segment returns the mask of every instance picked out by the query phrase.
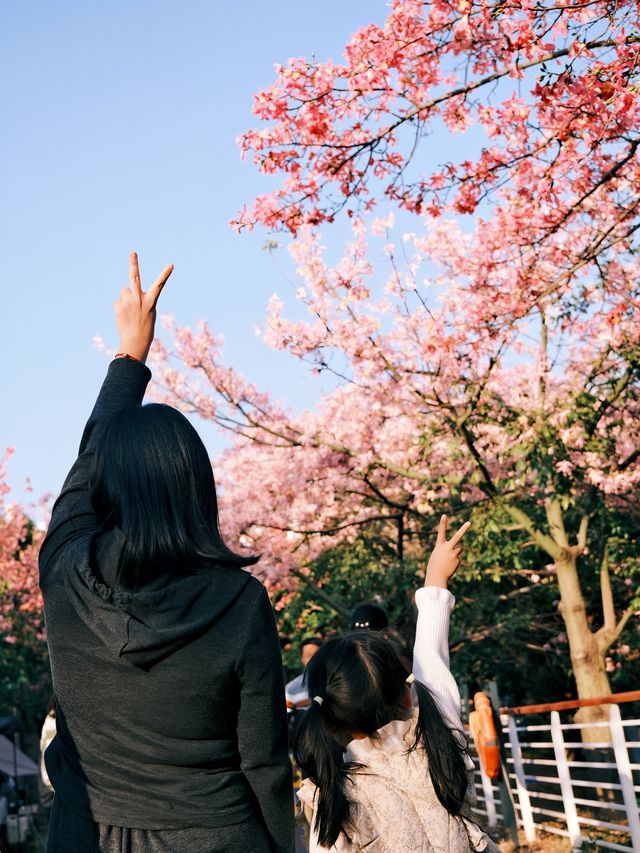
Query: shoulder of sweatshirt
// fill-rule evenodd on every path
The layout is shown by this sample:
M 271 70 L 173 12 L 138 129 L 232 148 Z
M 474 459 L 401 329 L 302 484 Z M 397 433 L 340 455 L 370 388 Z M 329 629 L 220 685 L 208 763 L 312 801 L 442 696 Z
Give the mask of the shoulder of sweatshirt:
M 256 602 L 266 597 L 270 604 L 270 599 L 266 587 L 264 583 L 247 569 L 241 569 L 239 570 L 249 575 L 249 580 L 245 588 L 246 593 Z

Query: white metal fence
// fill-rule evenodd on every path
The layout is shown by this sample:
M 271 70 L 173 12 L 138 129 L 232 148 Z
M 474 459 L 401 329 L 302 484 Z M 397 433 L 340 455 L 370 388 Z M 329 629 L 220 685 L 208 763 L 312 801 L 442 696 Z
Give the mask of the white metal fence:
M 611 704 L 609 722 L 583 724 L 574 722 L 566 711 L 552 710 L 534 717 L 505 714 L 501 717 L 506 766 L 503 770 L 504 780 L 508 782 L 519 828 L 523 830 L 526 841 L 534 841 L 541 831 L 569 837 L 573 849 L 598 848 L 626 853 L 640 853 L 640 721 L 624 713 L 625 705 Z M 503 822 L 505 809 L 497 780 L 490 780 L 480 768 L 477 760 L 476 789 L 478 797 L 478 811 L 491 827 Z M 580 730 L 587 727 L 601 729 L 603 738 L 597 743 L 581 741 Z

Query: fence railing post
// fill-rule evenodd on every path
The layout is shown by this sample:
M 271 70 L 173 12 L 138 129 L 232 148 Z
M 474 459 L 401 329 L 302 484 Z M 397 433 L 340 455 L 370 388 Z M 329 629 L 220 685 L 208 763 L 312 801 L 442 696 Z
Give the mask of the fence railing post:
M 568 830 L 573 850 L 581 849 L 582 839 L 568 763 L 566 755 L 566 747 L 558 711 L 551 711 L 551 733 L 559 780 Z
M 640 853 L 640 817 L 638 811 L 638 803 L 635 795 L 633 775 L 631 769 L 627 745 L 618 704 L 612 704 L 610 708 L 610 716 L 609 725 L 615 757 L 628 823 L 634 853 Z
M 488 777 L 483 768 L 481 760 L 479 758 L 478 763 L 480 771 L 483 791 L 486 808 L 488 825 L 491 830 L 497 828 L 497 815 L 495 799 L 492 784 L 492 780 Z
M 530 843 L 536 839 L 536 834 L 530 800 L 525 777 L 520 744 L 518 736 L 516 722 L 512 715 L 508 717 L 508 732 L 516 779 L 516 787 L 520 808 L 520 813 L 526 840 Z

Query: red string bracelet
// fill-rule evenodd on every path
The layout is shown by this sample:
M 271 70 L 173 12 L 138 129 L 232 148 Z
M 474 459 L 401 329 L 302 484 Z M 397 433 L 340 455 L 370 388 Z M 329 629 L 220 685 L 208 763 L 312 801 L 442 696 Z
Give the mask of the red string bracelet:
M 125 352 L 115 353 L 114 359 L 123 358 L 130 359 L 136 361 L 140 363 L 144 363 L 141 360 Z

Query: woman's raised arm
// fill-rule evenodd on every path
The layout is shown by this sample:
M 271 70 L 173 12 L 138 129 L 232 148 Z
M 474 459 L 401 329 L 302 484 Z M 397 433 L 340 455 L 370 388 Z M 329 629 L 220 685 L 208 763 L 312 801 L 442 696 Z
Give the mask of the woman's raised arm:
M 88 481 L 91 461 L 100 429 L 119 411 L 128 406 L 141 403 L 151 375 L 145 363 L 154 335 L 157 300 L 173 268 L 172 264 L 166 267 L 146 292 L 142 290 L 136 253 L 131 253 L 129 267 L 129 288 L 123 288 L 120 297 L 114 304 L 116 323 L 120 338 L 120 357 L 112 361 L 92 412 L 83 432 L 78 457 L 65 480 L 62 490 L 54 505 L 48 531 L 40 551 L 40 576 L 42 580 L 51 561 L 61 548 L 98 528 L 89 497 Z

